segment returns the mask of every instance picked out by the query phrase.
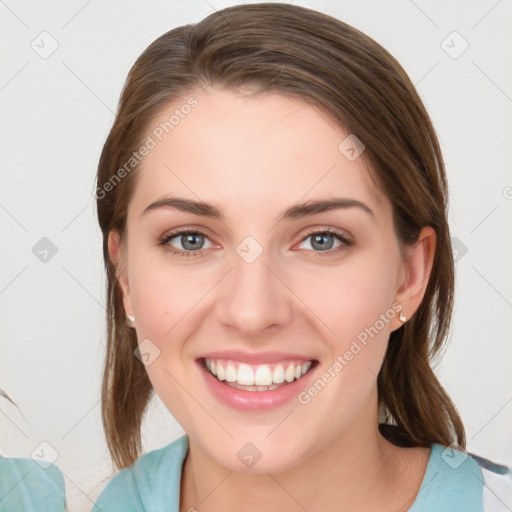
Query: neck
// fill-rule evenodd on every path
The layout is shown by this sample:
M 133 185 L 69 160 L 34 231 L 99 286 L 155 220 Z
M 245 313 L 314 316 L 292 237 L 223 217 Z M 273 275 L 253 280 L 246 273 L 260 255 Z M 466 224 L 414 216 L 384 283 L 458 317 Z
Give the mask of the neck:
M 247 512 L 278 509 L 283 512 L 295 511 L 301 508 L 308 510 L 378 511 L 397 510 L 406 510 L 413 502 L 422 482 L 430 449 L 400 448 L 389 443 L 379 432 L 376 412 L 360 418 L 350 429 L 337 438 L 326 448 L 303 460 L 286 472 L 251 474 L 232 471 L 218 464 L 190 439 L 190 449 L 184 465 L 181 486 L 180 512 L 190 512 L 196 510 L 211 512 L 221 510 L 228 512 L 243 510 Z M 370 430 L 363 425 L 375 425 Z

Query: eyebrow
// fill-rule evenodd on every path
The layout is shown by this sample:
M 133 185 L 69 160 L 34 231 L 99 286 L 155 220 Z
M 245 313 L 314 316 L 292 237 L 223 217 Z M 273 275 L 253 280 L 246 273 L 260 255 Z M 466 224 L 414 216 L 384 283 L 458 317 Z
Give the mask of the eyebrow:
M 371 208 L 361 201 L 349 198 L 336 197 L 320 200 L 310 201 L 292 206 L 281 213 L 278 222 L 286 220 L 293 220 L 324 212 L 337 209 L 359 208 L 374 218 L 375 215 Z M 194 215 L 218 219 L 222 221 L 225 220 L 225 214 L 221 209 L 212 204 L 206 202 L 176 197 L 167 197 L 156 201 L 147 206 L 142 213 L 142 216 L 153 210 L 164 208 L 165 209 L 173 209 L 194 214 Z

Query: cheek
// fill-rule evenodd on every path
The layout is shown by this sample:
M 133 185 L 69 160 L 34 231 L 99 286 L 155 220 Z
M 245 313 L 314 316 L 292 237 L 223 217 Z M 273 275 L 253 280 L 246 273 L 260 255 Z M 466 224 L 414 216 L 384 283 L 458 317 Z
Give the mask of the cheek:
M 313 287 L 311 282 L 303 283 L 298 294 L 306 304 L 314 304 L 313 311 L 316 325 L 320 325 L 318 318 L 328 329 L 320 328 L 325 333 L 323 375 L 319 387 L 325 386 L 324 400 L 320 399 L 317 403 L 329 404 L 334 401 L 340 404 L 345 411 L 360 404 L 373 388 L 385 354 L 390 331 L 391 321 L 397 313 L 392 307 L 394 298 L 397 266 L 392 258 L 380 257 L 375 253 L 363 258 L 355 258 L 346 264 L 326 270 L 316 276 Z
M 393 286 L 394 278 L 393 265 L 378 258 L 362 261 L 331 273 L 328 279 L 317 281 L 317 285 L 305 301 L 316 299 L 315 313 L 330 329 L 325 338 L 323 364 L 318 380 L 300 396 L 300 403 L 315 410 L 314 418 L 321 417 L 329 417 L 338 425 L 348 425 L 353 420 L 369 398 L 375 391 L 376 380 L 385 355 L 390 329 L 390 322 L 397 313 L 392 307 L 394 292 Z M 306 416 L 305 421 L 311 429 L 315 429 L 315 420 Z M 301 293 L 307 294 L 307 289 L 303 288 Z M 326 287 L 321 293 L 322 286 Z
M 389 316 L 395 313 L 392 307 L 394 297 L 397 267 L 393 258 L 379 257 L 378 253 L 370 253 L 362 257 L 356 255 L 337 266 L 318 268 L 312 276 L 306 277 L 299 273 L 289 275 L 291 286 L 311 312 L 306 313 L 311 321 L 317 325 L 324 324 L 321 330 L 333 341 L 333 348 L 343 349 L 350 340 L 357 337 L 364 329 L 373 325 L 387 312 Z M 389 332 L 389 327 L 387 322 L 385 330 Z M 382 330 L 380 322 L 377 326 Z
M 137 327 L 137 335 L 139 342 L 148 339 L 157 347 L 153 350 L 158 355 L 145 369 L 156 393 L 178 421 L 188 423 L 186 410 L 190 408 L 188 395 L 182 391 L 181 383 L 190 382 L 190 368 L 183 364 L 186 357 L 187 340 L 192 336 L 197 325 L 195 319 L 200 306 L 199 299 L 208 291 L 201 289 L 193 272 L 187 270 L 183 267 L 174 267 L 153 261 L 148 261 L 144 254 L 132 257 L 131 268 L 133 285 L 130 285 Z
M 158 346 L 171 337 L 176 339 L 176 332 L 188 323 L 182 321 L 197 303 L 201 296 L 205 293 L 202 289 L 201 282 L 191 270 L 192 267 L 179 266 L 166 264 L 165 258 L 150 257 L 143 251 L 134 251 L 130 263 L 130 287 L 137 326 L 137 331 L 140 336 L 151 338 Z

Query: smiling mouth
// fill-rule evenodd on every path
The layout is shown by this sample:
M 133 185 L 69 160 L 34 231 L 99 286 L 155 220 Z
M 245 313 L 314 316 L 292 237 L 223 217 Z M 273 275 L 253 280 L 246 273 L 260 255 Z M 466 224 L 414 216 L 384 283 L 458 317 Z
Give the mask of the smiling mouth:
M 230 360 L 212 360 L 201 357 L 200 362 L 205 370 L 219 381 L 228 386 L 237 389 L 247 391 L 271 391 L 277 389 L 300 379 L 318 365 L 318 361 L 314 359 L 305 362 L 291 360 L 281 362 L 274 364 L 250 365 Z

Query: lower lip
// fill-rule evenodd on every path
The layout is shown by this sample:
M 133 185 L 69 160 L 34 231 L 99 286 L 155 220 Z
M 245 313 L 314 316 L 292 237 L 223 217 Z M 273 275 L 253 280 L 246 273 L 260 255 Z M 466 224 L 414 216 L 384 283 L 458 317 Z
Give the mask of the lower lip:
M 316 363 L 307 373 L 299 379 L 271 391 L 247 391 L 234 388 L 220 381 L 209 372 L 204 366 L 203 360 L 197 360 L 201 373 L 213 395 L 221 402 L 235 409 L 245 411 L 266 411 L 278 408 L 299 395 L 306 387 L 316 369 Z

